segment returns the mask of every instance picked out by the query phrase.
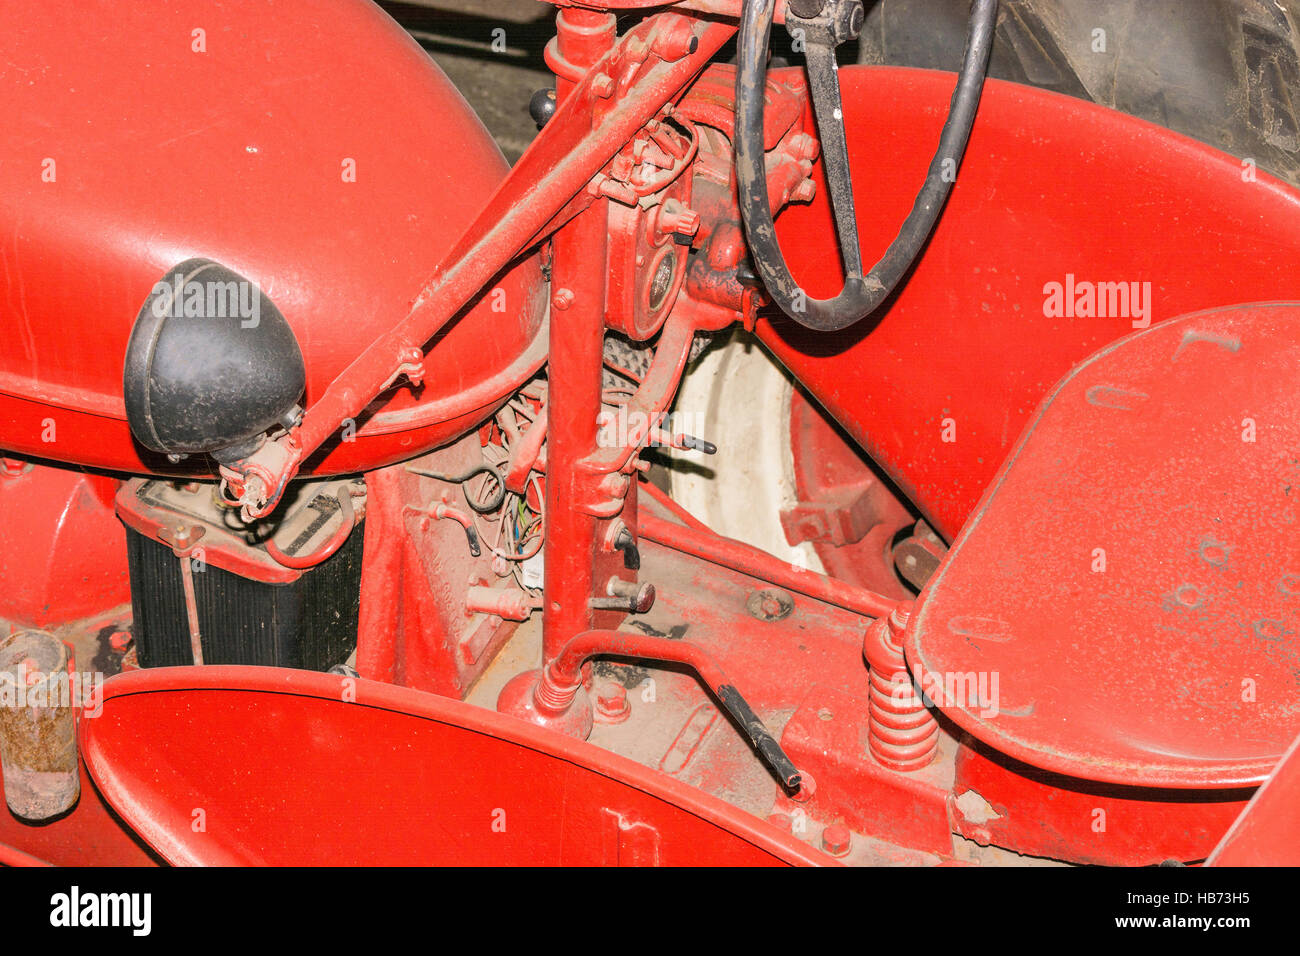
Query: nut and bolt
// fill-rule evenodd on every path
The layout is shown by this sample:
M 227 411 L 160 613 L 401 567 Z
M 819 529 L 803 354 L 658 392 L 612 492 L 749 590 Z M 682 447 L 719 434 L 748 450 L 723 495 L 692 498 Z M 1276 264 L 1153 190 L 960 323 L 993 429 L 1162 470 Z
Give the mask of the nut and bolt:
M 774 587 L 753 592 L 747 600 L 747 611 L 758 620 L 770 622 L 782 620 L 790 615 L 794 608 L 794 599 L 788 592 Z
M 610 580 L 607 586 L 607 596 L 590 598 L 587 605 L 594 610 L 610 610 L 633 614 L 645 614 L 653 607 L 656 597 L 656 590 L 653 584 L 649 582 L 628 581 L 615 577 Z

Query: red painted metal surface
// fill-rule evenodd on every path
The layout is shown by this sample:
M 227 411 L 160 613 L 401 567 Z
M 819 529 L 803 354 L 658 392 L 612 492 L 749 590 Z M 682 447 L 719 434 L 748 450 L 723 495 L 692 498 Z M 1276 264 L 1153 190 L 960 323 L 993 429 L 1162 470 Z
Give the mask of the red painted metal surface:
M 433 518 L 429 507 L 448 487 L 413 472 L 406 466 L 392 466 L 367 474 L 368 497 L 363 556 L 356 667 L 363 678 L 384 681 L 457 698 L 462 697 L 484 671 L 515 628 L 515 623 L 490 614 L 474 613 L 466 606 L 469 590 L 498 581 L 491 569 L 492 555 L 486 548 L 477 558 L 470 553 L 465 532 L 458 522 Z M 409 467 L 437 473 L 460 473 L 480 461 L 478 436 L 472 435 L 453 446 L 412 462 Z
M 1300 866 L 1300 816 L 1296 812 L 1297 801 L 1300 797 L 1300 738 L 1299 736 L 1206 862 L 1211 866 Z
M 14 462 L 0 477 L 0 621 L 19 626 L 46 627 L 87 618 L 129 602 L 125 533 L 114 516 L 112 503 L 117 483 L 110 478 L 41 465 L 37 466 Z
M 80 799 L 71 812 L 51 822 L 35 825 L 21 821 L 4 808 L 0 810 L 0 861 L 10 865 L 35 865 L 36 861 L 60 866 L 79 867 L 156 866 L 161 860 L 119 817 L 99 793 L 84 763 L 80 768 Z M 82 723 L 83 728 L 95 718 Z
M 369 341 L 407 313 L 437 260 L 465 229 L 507 171 L 504 158 L 459 94 L 416 43 L 374 5 L 356 0 L 239 3 L 215 16 L 209 4 L 185 1 L 159 7 L 105 3 L 48 5 L 11 13 L 0 47 L 7 65 L 0 89 L 0 111 L 4 114 L 1 224 L 10 238 L 0 256 L 10 288 L 0 310 L 0 449 L 129 471 L 176 470 L 132 443 L 122 403 L 122 363 L 128 334 L 142 302 L 167 268 L 191 256 L 213 257 L 258 283 L 285 315 L 304 349 L 309 407 Z M 417 393 L 400 388 L 357 416 L 355 441 L 336 441 L 309 470 L 342 472 L 371 468 L 419 453 L 473 426 L 539 366 L 521 362 L 545 315 L 537 263 L 527 259 L 485 291 L 462 321 L 439 340 L 426 385 Z M 504 376 L 486 395 L 474 387 Z
M 1112 866 L 1152 866 L 1172 860 L 1187 863 L 1204 861 L 1244 809 L 1254 790 L 1247 788 L 1224 790 L 1178 790 L 1100 783 L 1053 773 L 1009 758 L 977 742 L 965 741 L 955 754 L 948 809 L 953 831 L 977 843 L 1010 848 L 1021 854 L 1081 864 Z
M 947 858 L 954 852 L 949 812 L 954 766 L 949 751 L 916 772 L 900 773 L 886 767 L 871 755 L 866 730 L 870 716 L 866 690 L 853 694 L 820 682 L 813 684 L 786 726 L 780 741 L 800 769 L 816 782 L 805 802 L 777 804 L 787 812 L 800 808 L 813 817 L 843 820 L 856 831 L 875 835 L 900 845 Z M 823 680 L 835 676 L 827 669 L 819 677 Z
M 663 324 L 652 363 L 623 410 L 651 416 L 667 409 L 697 331 L 756 321 L 732 194 L 730 68 L 706 65 L 733 27 L 679 11 L 737 12 L 734 0 L 692 0 L 615 36 L 611 14 L 566 6 L 546 58 L 557 74 L 560 109 L 511 172 L 437 68 L 395 26 L 361 2 L 247 4 L 193 48 L 201 5 L 181 0 L 159 14 L 108 8 L 20 15 L 1 44 L 11 69 L 0 100 L 18 119 L 4 134 L 18 160 L 0 172 L 0 219 L 17 237 L 2 257 L 11 292 L 0 309 L 0 448 L 131 470 L 165 466 L 139 457 L 122 421 L 119 360 L 134 312 L 163 268 L 188 255 L 214 256 L 259 281 L 295 327 L 308 361 L 308 409 L 301 425 L 231 471 L 263 469 L 273 488 L 300 467 L 368 471 L 357 667 L 365 679 L 257 668 L 207 667 L 136 672 L 109 681 L 103 715 L 83 721 L 84 757 L 117 818 L 86 779 L 75 811 L 39 829 L 0 819 L 0 862 L 151 862 L 129 825 L 170 861 L 188 863 L 829 863 L 933 863 L 957 857 L 965 840 L 1078 863 L 1133 864 L 1204 858 L 1295 732 L 1292 475 L 1298 432 L 1285 384 L 1296 363 L 1300 307 L 1239 308 L 1155 328 L 1080 367 L 1060 386 L 918 604 L 906 662 L 895 643 L 904 621 L 890 545 L 914 518 L 850 446 L 799 397 L 790 423 L 798 499 L 783 517 L 790 538 L 814 541 L 831 576 L 806 571 L 711 532 L 636 478 L 647 433 L 598 437 L 604 326 L 646 336 Z M 765 318 L 757 331 L 799 380 L 950 540 L 968 519 L 1037 403 L 1072 365 L 1134 328 L 1195 308 L 1295 294 L 1300 196 L 1202 145 L 1077 101 L 991 82 L 952 201 L 923 258 L 884 314 L 847 333 L 814 336 Z M 115 483 L 50 468 L 0 479 L 0 511 L 37 544 L 19 545 L 0 522 L 0 571 L 20 582 L 13 607 L 57 623 L 125 596 L 120 527 L 80 554 L 69 543 L 102 527 Z M 910 204 L 944 117 L 952 76 L 891 68 L 842 72 L 865 248 L 883 247 Z M 451 475 L 481 462 L 479 425 L 549 358 L 548 381 L 502 483 L 546 502 L 545 600 L 517 586 L 506 558 L 470 554 Z M 798 202 L 777 223 L 797 276 L 814 296 L 838 289 L 836 250 L 799 70 L 773 72 L 765 132 L 773 203 Z M 806 786 L 788 793 L 685 666 L 740 692 L 788 753 Z M 1291 792 L 1290 761 L 1219 853 L 1257 860 L 1270 840 L 1295 845 L 1275 805 Z M 1150 282 L 1128 315 L 1054 315 L 1049 288 Z M 671 209 L 635 192 L 634 154 L 655 155 L 673 146 Z M 632 615 L 591 608 L 616 578 L 655 586 L 659 599 Z M 467 698 L 531 718 L 539 700 L 563 711 L 590 745 L 453 699 Z M 638 261 L 664 248 L 677 264 L 662 313 L 645 305 L 652 278 Z M 501 268 L 551 235 L 549 306 L 535 259 Z M 81 44 L 87 25 L 111 16 L 115 44 Z M 975 677 L 976 701 L 943 694 L 945 676 Z M 640 569 L 613 545 L 620 528 L 642 544 Z M 1217 431 L 1250 418 L 1256 440 L 1233 444 Z M 905 666 L 943 716 L 918 707 Z M 347 418 L 363 418 L 355 443 L 338 433 Z M 1110 563 L 1094 573 L 1091 536 Z M 661 506 L 639 515 L 639 488 Z M 388 387 L 399 370 L 420 388 Z
M 400 375 L 421 377 L 425 370 L 412 360 L 416 349 L 439 334 L 455 317 L 459 308 L 483 291 L 484 284 L 532 245 L 542 241 L 590 205 L 610 178 L 599 171 L 703 69 L 708 60 L 735 31 L 731 26 L 666 13 L 637 24 L 573 90 L 463 234 L 442 259 L 405 317 L 369 343 L 306 413 L 300 425 L 233 466 L 223 469 L 223 474 L 237 489 L 249 515 L 260 516 L 272 510 L 284 485 L 297 472 L 299 462 L 327 442 L 387 384 Z M 259 479 L 251 490 L 242 487 L 249 476 Z M 553 292 L 568 288 L 553 276 Z M 597 281 L 583 274 L 582 286 Z
M 0 865 L 11 867 L 40 867 L 51 866 L 52 864 L 12 847 L 6 846 L 0 846 Z
M 656 516 L 647 514 L 640 517 L 639 526 L 643 538 L 706 561 L 737 569 L 752 576 L 869 616 L 888 614 L 898 602 L 862 588 L 789 564 L 753 547 L 703 529 L 680 526 Z
M 844 332 L 816 336 L 783 319 L 760 319 L 757 332 L 812 395 L 886 471 L 948 541 L 955 537 L 1043 395 L 1076 362 L 1133 329 L 1133 318 L 1048 317 L 1044 313 L 1047 283 L 1151 282 L 1151 322 L 1230 303 L 1300 298 L 1300 278 L 1291 266 L 1300 250 L 1300 194 L 1263 173 L 1246 182 L 1240 161 L 1161 128 L 1075 99 L 992 80 L 986 86 L 965 159 L 942 218 L 907 283 L 883 311 Z M 950 73 L 875 67 L 840 70 L 854 182 L 860 231 L 867 260 L 885 248 L 910 208 L 934 149 L 954 80 Z M 832 222 L 819 167 L 817 196 L 810 205 L 792 205 L 776 219 L 796 279 L 817 297 L 840 288 Z M 955 441 L 944 441 L 946 421 L 952 420 Z
M 790 437 L 797 501 L 781 518 L 790 543 L 810 540 L 827 574 L 899 599 L 911 596 L 895 572 L 892 551 L 895 536 L 914 520 L 905 506 L 865 460 L 861 450 L 829 422 L 823 413 L 796 388 L 791 397 Z
M 1292 371 L 1300 360 L 1300 305 L 1225 308 L 1175 319 L 1120 341 L 1076 368 L 1044 402 L 1003 470 L 922 596 L 906 637 L 908 662 L 920 687 L 940 686 L 926 676 L 986 675 L 978 693 L 931 694 L 947 716 L 996 749 L 1037 767 L 1088 780 L 1179 788 L 1234 788 L 1260 783 L 1298 731 L 1296 635 L 1300 632 L 1300 539 L 1296 536 L 1300 433 Z
M 624 758 L 503 716 L 440 697 L 368 681 L 279 669 L 211 666 L 141 671 L 115 678 L 104 686 L 104 714 L 83 728 L 86 761 L 108 800 L 170 862 L 188 864 L 322 864 L 591 865 L 600 864 L 753 865 L 830 863 L 825 857 L 745 813 Z

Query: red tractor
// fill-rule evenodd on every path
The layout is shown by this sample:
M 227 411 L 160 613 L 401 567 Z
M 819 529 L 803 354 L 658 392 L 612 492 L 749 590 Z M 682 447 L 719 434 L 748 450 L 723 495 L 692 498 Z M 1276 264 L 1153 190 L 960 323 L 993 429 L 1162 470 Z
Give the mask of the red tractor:
M 366 0 L 288 0 L 224 5 L 173 0 L 152 4 L 37 2 L 8 12 L 0 44 L 0 746 L 7 811 L 0 814 L 0 860 L 65 864 L 1114 864 L 1299 862 L 1300 722 L 1300 299 L 1300 127 L 1289 104 L 1300 75 L 1290 4 L 1205 0 L 1139 15 L 1122 0 L 901 0 L 560 0 L 545 58 L 555 82 L 531 103 L 540 132 L 512 167 L 448 78 L 402 27 Z

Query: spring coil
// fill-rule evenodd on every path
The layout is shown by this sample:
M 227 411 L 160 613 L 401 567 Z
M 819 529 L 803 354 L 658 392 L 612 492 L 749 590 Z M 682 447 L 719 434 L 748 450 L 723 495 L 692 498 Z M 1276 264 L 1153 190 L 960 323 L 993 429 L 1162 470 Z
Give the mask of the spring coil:
M 919 770 L 931 762 L 937 752 L 939 727 L 920 694 L 915 690 L 903 654 L 900 638 L 909 618 L 907 610 L 897 609 L 886 618 L 877 619 L 867 628 L 863 651 L 869 667 L 868 724 L 870 753 L 886 768 L 905 772 Z

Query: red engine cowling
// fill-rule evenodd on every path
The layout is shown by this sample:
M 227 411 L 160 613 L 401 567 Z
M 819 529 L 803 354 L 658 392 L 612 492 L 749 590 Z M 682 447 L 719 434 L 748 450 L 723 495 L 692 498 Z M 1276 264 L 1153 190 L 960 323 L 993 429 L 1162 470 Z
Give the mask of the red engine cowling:
M 30 456 L 126 471 L 176 470 L 131 439 L 122 398 L 122 360 L 133 321 L 155 282 L 173 265 L 194 255 L 215 259 L 258 283 L 289 320 L 305 355 L 308 406 L 374 336 L 403 317 L 432 270 L 507 172 L 505 160 L 462 97 L 414 41 L 374 6 L 359 0 L 293 0 L 222 5 L 177 0 L 138 7 L 105 2 L 14 10 L 0 39 L 0 111 L 5 117 L 0 175 L 0 267 L 0 448 Z M 540 267 L 530 258 L 503 275 L 435 345 L 423 389 L 391 391 L 370 407 L 353 440 L 330 445 L 304 470 L 335 474 L 379 467 L 443 443 L 471 426 L 542 364 L 544 310 Z

